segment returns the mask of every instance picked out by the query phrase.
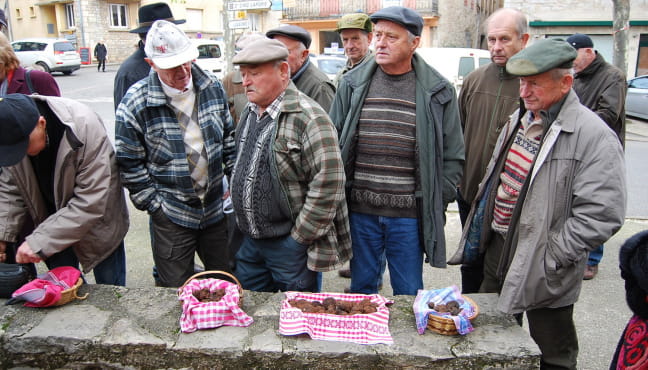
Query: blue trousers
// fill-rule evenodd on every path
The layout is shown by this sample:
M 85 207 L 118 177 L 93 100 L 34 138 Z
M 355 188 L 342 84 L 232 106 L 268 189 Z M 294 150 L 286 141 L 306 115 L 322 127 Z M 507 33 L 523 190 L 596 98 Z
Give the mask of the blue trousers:
M 423 262 L 423 250 L 419 240 L 418 220 L 414 218 L 387 217 L 350 212 L 350 224 L 352 240 L 353 256 L 351 263 L 351 292 L 358 293 L 372 294 L 377 293 L 379 284 L 383 271 L 381 262 L 384 254 L 388 264 L 391 283 L 394 295 L 416 295 L 418 290 L 423 288 L 422 272 Z
M 595 266 L 599 264 L 602 259 L 604 250 L 604 245 L 602 244 L 594 250 L 590 252 L 589 253 L 588 262 L 586 263 L 590 266 Z
M 242 243 L 236 255 L 236 262 L 235 275 L 239 280 L 243 288 L 248 290 L 266 292 L 289 291 L 301 291 L 314 292 L 318 290 L 317 273 L 307 268 L 307 247 L 296 242 L 290 235 L 283 237 L 268 239 L 253 239 L 245 234 Z
M 94 267 L 93 271 L 96 283 L 100 284 L 126 286 L 126 269 L 125 248 L 123 240 L 116 250 L 108 257 Z M 50 270 L 56 267 L 65 266 L 71 266 L 79 269 L 79 261 L 72 248 L 68 248 L 51 256 L 45 262 L 47 266 Z

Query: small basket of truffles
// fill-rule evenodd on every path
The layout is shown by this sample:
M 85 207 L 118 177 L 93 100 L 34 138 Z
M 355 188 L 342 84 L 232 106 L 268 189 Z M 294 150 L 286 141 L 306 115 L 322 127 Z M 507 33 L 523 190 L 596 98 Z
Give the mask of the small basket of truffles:
M 473 331 L 472 322 L 479 314 L 479 308 L 475 302 L 468 297 L 461 294 L 457 286 L 453 286 L 435 290 L 419 290 L 414 302 L 413 307 L 416 320 L 417 328 L 419 334 L 423 334 L 426 328 L 443 335 L 455 335 L 459 334 L 464 335 Z
M 335 341 L 350 342 L 362 344 L 392 344 L 393 340 L 389 331 L 389 310 L 387 306 L 394 302 L 376 294 L 367 295 L 361 294 L 319 293 L 285 292 L 286 298 L 282 302 L 280 313 L 280 321 L 279 332 L 283 335 L 295 335 L 307 333 L 312 339 Z
M 204 271 L 191 276 L 178 290 L 179 300 L 183 301 L 183 309 L 180 322 L 182 332 L 187 333 L 193 332 L 199 329 L 209 329 L 224 326 L 234 326 L 245 327 L 251 325 L 254 320 L 241 309 L 243 299 L 242 288 L 237 278 L 233 275 L 223 271 Z M 232 281 L 214 278 L 208 278 L 198 279 L 200 276 L 219 275 Z

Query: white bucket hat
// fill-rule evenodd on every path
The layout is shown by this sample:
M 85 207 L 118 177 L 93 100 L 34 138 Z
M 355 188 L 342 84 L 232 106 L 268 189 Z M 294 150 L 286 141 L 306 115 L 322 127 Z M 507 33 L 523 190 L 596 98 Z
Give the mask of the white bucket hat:
M 147 35 L 145 46 L 145 52 L 148 58 L 152 60 L 158 68 L 165 69 L 170 69 L 191 61 L 197 58 L 199 54 L 197 49 L 183 31 L 179 29 L 177 25 L 164 20 L 158 20 L 153 23 Z

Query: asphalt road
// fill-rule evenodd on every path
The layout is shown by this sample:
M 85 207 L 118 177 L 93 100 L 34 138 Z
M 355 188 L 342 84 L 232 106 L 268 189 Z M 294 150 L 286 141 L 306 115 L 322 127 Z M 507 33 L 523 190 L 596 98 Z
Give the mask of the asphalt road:
M 600 265 L 599 275 L 593 280 L 584 282 L 579 300 L 575 306 L 575 318 L 580 342 L 579 369 L 607 369 L 621 332 L 631 314 L 625 303 L 624 286 L 618 268 L 618 250 L 623 241 L 637 232 L 648 229 L 648 195 L 644 187 L 648 180 L 648 133 L 648 123 L 629 119 L 626 149 L 626 161 L 628 176 L 628 210 L 626 222 L 622 229 L 606 243 L 605 255 Z M 114 134 L 114 116 L 112 98 L 113 81 L 117 66 L 108 64 L 107 72 L 97 72 L 95 67 L 85 67 L 70 76 L 55 75 L 64 96 L 78 100 L 91 106 L 103 119 L 109 133 Z M 131 207 L 131 227 L 126 237 L 127 255 L 127 287 L 143 287 L 154 286 L 151 274 L 152 262 L 147 215 Z M 446 269 L 424 268 L 425 289 L 435 289 L 455 284 L 460 285 L 460 275 L 458 266 L 450 266 Z M 447 214 L 446 235 L 449 254 L 453 252 L 458 242 L 461 229 L 456 208 L 451 206 Z M 349 284 L 349 280 L 341 278 L 333 271 L 324 274 L 323 291 L 340 291 Z M 389 276 L 386 272 L 383 295 L 391 295 Z

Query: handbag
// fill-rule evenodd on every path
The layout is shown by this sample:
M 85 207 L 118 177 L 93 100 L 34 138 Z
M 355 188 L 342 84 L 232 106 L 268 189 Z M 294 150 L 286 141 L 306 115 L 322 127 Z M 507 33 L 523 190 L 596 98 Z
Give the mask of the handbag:
M 31 272 L 25 265 L 19 264 L 14 264 L 0 263 L 0 298 L 10 298 L 13 292 L 15 291 L 31 280 Z

